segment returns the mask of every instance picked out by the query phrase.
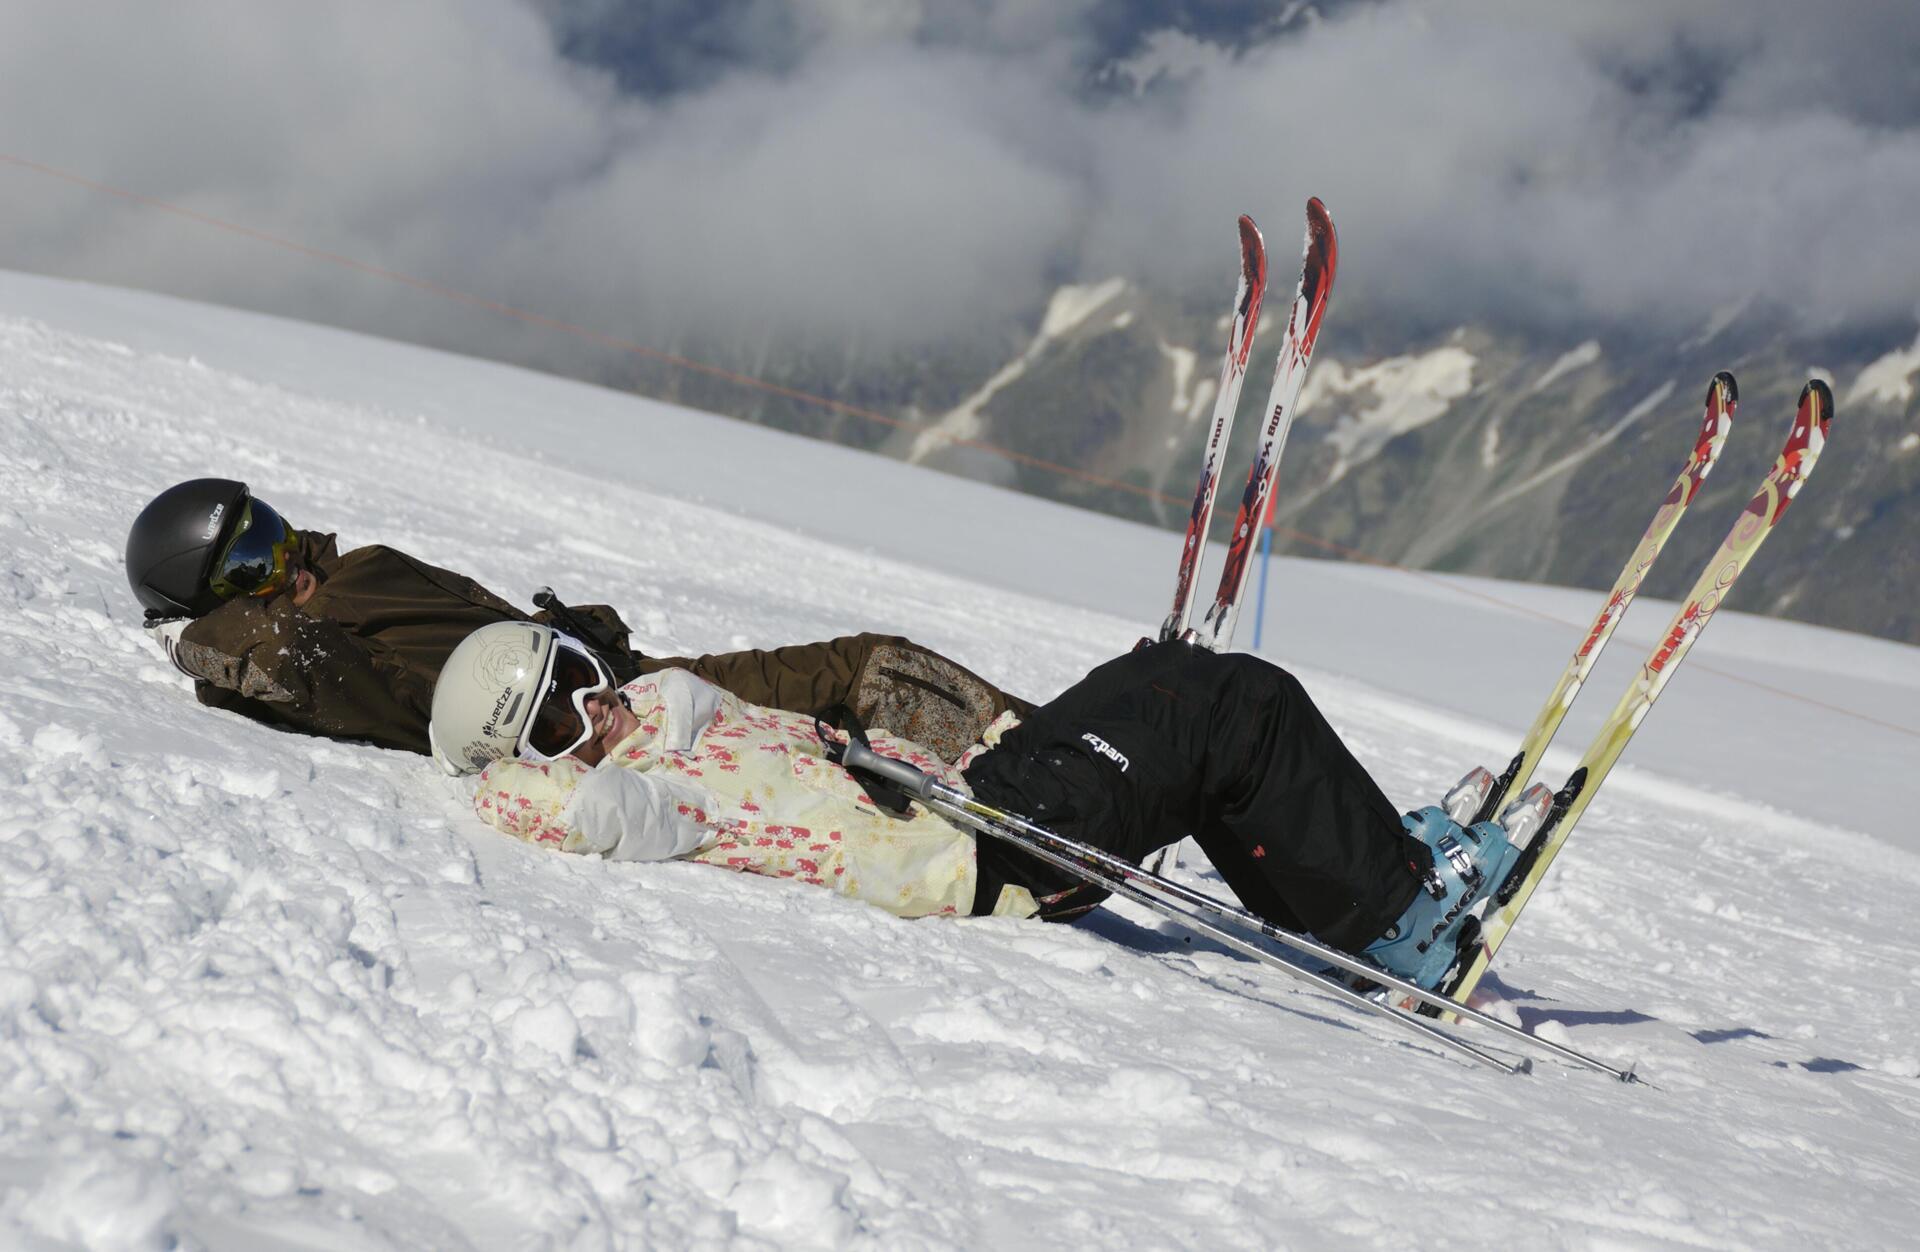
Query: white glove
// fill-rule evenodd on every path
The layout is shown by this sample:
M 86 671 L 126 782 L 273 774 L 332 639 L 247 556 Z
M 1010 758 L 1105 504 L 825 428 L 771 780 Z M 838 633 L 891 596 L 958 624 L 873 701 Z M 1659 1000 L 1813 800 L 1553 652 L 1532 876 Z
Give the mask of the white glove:
M 691 816 L 694 811 L 712 811 L 717 805 L 712 795 L 690 780 L 638 771 L 607 762 L 580 779 L 559 817 L 570 833 L 562 845 L 563 851 L 604 854 L 611 860 L 665 860 L 691 853 L 707 842 L 712 832 Z
M 146 627 L 150 635 L 162 650 L 170 663 L 181 672 L 192 678 L 199 679 L 199 675 L 185 665 L 180 656 L 179 650 L 182 634 L 193 619 L 181 617 L 150 621 Z

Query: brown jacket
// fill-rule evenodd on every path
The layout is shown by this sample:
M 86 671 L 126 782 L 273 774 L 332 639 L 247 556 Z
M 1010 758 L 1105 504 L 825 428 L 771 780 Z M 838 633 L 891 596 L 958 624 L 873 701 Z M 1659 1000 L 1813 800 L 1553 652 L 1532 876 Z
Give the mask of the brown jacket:
M 321 583 L 300 609 L 286 596 L 230 601 L 186 627 L 177 650 L 180 663 L 195 675 L 200 702 L 287 729 L 425 754 L 433 688 L 448 654 L 474 629 L 503 620 L 546 620 L 545 613 L 529 616 L 473 580 L 378 544 L 339 554 L 333 534 L 300 531 L 301 558 Z M 650 658 L 629 654 L 641 674 L 669 666 L 687 669 L 751 703 L 807 714 L 846 704 L 873 727 L 911 738 L 956 758 L 1001 711 L 1031 707 L 952 662 L 903 638 L 863 633 L 818 643 L 688 658 Z M 590 617 L 626 651 L 627 627 L 607 606 L 578 606 L 575 611 Z

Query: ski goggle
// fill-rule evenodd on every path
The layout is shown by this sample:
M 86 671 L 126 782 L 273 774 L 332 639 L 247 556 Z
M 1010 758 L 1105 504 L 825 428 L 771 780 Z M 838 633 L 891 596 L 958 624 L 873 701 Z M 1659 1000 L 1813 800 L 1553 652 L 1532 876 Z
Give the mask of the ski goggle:
M 539 684 L 535 689 L 538 697 L 534 709 L 516 742 L 516 755 L 524 759 L 552 760 L 567 756 L 591 738 L 594 730 L 585 706 L 586 697 L 612 688 L 611 677 L 597 657 L 572 638 L 557 632 Z
M 271 596 L 283 588 L 289 577 L 297 541 L 293 531 L 275 511 L 263 501 L 248 498 L 232 538 L 216 559 L 209 577 L 209 588 L 222 599 Z

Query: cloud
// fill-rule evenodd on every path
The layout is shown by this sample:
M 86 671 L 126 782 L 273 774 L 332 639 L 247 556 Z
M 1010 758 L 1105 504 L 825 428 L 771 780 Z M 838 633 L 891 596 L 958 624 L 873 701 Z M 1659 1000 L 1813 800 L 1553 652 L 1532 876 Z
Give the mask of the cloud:
M 386 266 L 659 345 L 774 341 L 919 350 L 1036 313 L 1055 284 L 1122 273 L 1205 295 L 1230 280 L 1233 215 L 1253 211 L 1277 255 L 1290 253 L 1305 196 L 1326 198 L 1343 230 L 1342 293 L 1381 313 L 1569 328 L 1689 326 L 1734 300 L 1776 308 L 1800 326 L 1829 330 L 1911 317 L 1920 295 L 1920 243 L 1908 222 L 1920 195 L 1920 92 L 1909 67 L 1920 19 L 1898 6 L 1765 0 L 1540 7 L 1517 0 L 1242 5 L 876 0 L 442 0 L 404 5 L 77 5 L 26 0 L 0 10 L 0 150 Z M 1 166 L 0 264 L 132 283 L 489 349 L 524 332 L 113 200 Z

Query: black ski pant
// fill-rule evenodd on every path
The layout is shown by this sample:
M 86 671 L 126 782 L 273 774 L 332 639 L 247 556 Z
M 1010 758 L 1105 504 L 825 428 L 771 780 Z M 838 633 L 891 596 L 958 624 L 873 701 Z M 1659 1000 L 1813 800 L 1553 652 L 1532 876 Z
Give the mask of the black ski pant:
M 1039 710 L 968 767 L 965 777 L 979 799 L 1135 862 L 1184 836 L 1193 836 L 1244 907 L 1276 925 L 1310 933 L 1332 946 L 1355 952 L 1382 934 L 1408 906 L 1431 862 L 1425 846 L 1405 833 L 1398 812 L 1337 736 L 1291 674 L 1258 658 L 1174 642 L 1150 645 L 1106 663 Z M 1042 916 L 1064 920 L 1096 905 L 1103 893 L 1001 841 L 984 835 L 979 838 L 980 897 L 990 907 L 1003 883 L 1023 884 L 1042 902 Z

